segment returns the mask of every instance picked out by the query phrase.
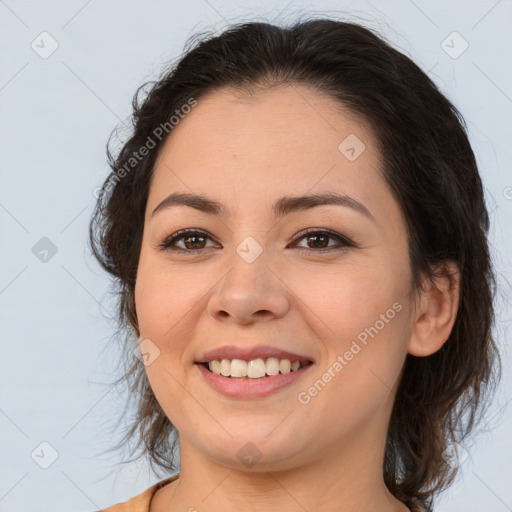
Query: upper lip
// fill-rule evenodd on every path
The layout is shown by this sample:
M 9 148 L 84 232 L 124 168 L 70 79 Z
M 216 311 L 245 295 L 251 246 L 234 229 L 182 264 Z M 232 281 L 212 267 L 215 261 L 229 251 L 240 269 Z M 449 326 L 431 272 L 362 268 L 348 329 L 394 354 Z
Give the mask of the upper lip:
M 228 359 L 239 359 L 249 361 L 254 359 L 274 357 L 280 359 L 288 359 L 293 362 L 298 361 L 302 363 L 313 362 L 311 358 L 280 349 L 273 346 L 263 345 L 250 348 L 245 347 L 225 346 L 209 350 L 202 355 L 196 362 L 199 363 L 204 363 L 215 360 Z

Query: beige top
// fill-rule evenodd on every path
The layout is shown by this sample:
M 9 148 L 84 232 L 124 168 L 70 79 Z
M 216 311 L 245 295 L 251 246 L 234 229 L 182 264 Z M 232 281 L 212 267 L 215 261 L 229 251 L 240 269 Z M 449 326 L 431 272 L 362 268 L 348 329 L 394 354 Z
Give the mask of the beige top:
M 102 509 L 100 512 L 149 512 L 150 504 L 153 497 L 158 490 L 179 477 L 179 473 L 171 477 L 157 483 L 138 495 L 124 502 L 112 506 L 106 509 Z

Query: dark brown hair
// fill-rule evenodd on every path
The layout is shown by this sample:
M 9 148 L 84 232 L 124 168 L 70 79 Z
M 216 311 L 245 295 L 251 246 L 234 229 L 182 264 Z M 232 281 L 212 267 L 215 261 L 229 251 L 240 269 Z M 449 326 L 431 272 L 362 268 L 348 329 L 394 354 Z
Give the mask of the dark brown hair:
M 221 34 L 204 36 L 157 80 L 141 87 L 133 99 L 132 134 L 115 155 L 107 149 L 112 171 L 100 191 L 90 227 L 90 246 L 101 265 L 112 275 L 119 299 L 119 325 L 125 330 L 126 340 L 138 334 L 134 292 L 150 179 L 158 152 L 167 138 L 154 134 L 192 99 L 199 101 L 204 94 L 226 86 L 249 92 L 281 84 L 305 84 L 333 98 L 369 123 L 379 144 L 384 176 L 406 218 L 414 290 L 419 288 L 421 275 L 433 276 L 444 273 L 443 261 L 454 260 L 460 268 L 460 304 L 451 336 L 439 351 L 428 357 L 407 356 L 390 421 L 383 472 L 386 485 L 395 496 L 411 508 L 420 505 L 431 511 L 434 495 L 451 483 L 457 470 L 446 463 L 442 455 L 451 443 L 461 443 L 477 424 L 499 377 L 499 356 L 492 336 L 495 278 L 490 259 L 487 237 L 489 220 L 484 200 L 483 188 L 462 116 L 418 66 L 373 32 L 359 25 L 324 18 L 298 21 L 286 28 L 260 22 L 236 24 Z M 175 470 L 170 436 L 176 430 L 158 404 L 148 382 L 143 364 L 132 356 L 131 344 L 125 351 L 125 378 L 136 404 L 136 415 L 124 439 L 136 438 L 139 455 L 148 454 L 155 469 Z M 133 158 L 151 139 L 153 148 L 142 158 Z

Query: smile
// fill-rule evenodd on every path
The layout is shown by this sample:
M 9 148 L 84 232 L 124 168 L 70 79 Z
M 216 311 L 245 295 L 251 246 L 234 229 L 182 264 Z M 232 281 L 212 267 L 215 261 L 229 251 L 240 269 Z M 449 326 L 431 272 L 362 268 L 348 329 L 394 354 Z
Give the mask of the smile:
M 247 361 L 240 359 L 230 359 L 214 360 L 204 363 L 206 368 L 210 371 L 218 375 L 231 378 L 257 379 L 280 374 L 286 374 L 294 372 L 310 363 L 308 362 L 292 361 L 289 359 L 281 359 L 270 357 L 265 359 L 258 358 Z
M 302 363 L 297 361 L 293 362 L 286 359 L 269 358 L 265 360 L 259 358 L 254 360 L 248 361 L 233 359 L 214 360 L 204 363 L 195 364 L 208 385 L 222 395 L 238 399 L 264 397 L 283 389 L 287 387 L 302 377 L 314 364 L 310 362 Z

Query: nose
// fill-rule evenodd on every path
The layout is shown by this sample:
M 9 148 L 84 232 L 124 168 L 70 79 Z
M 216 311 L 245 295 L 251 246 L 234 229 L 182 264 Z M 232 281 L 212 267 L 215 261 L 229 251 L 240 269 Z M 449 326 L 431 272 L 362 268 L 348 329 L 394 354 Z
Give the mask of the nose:
M 259 321 L 268 321 L 283 317 L 288 311 L 290 306 L 289 293 L 288 289 L 275 271 L 269 267 L 266 259 L 262 254 L 254 261 L 249 263 L 236 255 L 231 267 L 221 280 L 217 284 L 210 297 L 207 308 L 209 314 L 213 319 L 244 325 Z

